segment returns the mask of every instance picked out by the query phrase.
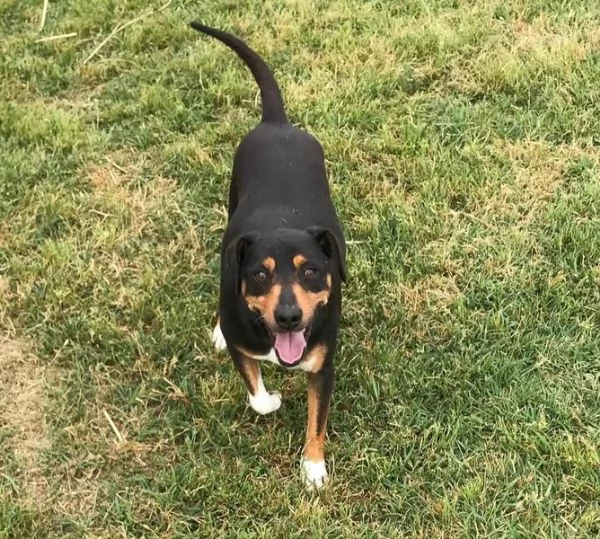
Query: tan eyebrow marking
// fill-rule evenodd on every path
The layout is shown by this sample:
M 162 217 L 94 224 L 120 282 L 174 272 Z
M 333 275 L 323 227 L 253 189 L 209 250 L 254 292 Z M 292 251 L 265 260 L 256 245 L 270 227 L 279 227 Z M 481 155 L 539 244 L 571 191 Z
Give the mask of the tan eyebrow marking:
M 270 272 L 272 273 L 275 269 L 276 265 L 274 258 L 270 257 L 266 257 L 262 262 L 263 266 Z
M 302 254 L 298 254 L 293 257 L 293 264 L 296 269 L 299 269 L 303 264 L 307 262 L 307 258 L 303 255 Z

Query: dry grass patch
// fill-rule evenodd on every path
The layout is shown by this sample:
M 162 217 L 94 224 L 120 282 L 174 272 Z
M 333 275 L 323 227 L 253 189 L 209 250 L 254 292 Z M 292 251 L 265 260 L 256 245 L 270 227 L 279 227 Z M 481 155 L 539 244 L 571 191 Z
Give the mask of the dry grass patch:
M 433 274 L 419 281 L 411 286 L 400 283 L 395 286 L 397 300 L 411 316 L 417 317 L 423 313 L 435 311 L 439 316 L 449 312 L 451 308 L 462 295 L 454 277 L 437 274 Z
M 204 267 L 202 242 L 195 226 L 185 208 L 189 205 L 184 190 L 178 186 L 175 180 L 159 175 L 148 179 L 143 169 L 147 166 L 148 157 L 142 154 L 135 159 L 111 156 L 106 158 L 105 163 L 92 166 L 85 175 L 92 189 L 92 193 L 84 195 L 83 201 L 94 221 L 102 224 L 93 228 L 93 234 L 98 244 L 110 245 L 116 248 L 135 238 L 149 238 L 167 234 L 170 238 L 163 241 L 160 247 L 165 256 L 179 257 L 184 250 L 186 258 L 191 257 L 195 266 Z M 114 252 L 109 254 L 114 261 L 118 257 Z
M 131 224 L 134 229 L 142 227 L 147 216 L 157 208 L 162 201 L 171 197 L 176 189 L 176 181 L 158 176 L 143 185 L 132 185 L 136 178 L 144 162 L 128 165 L 124 167 L 117 164 L 112 160 L 107 164 L 94 167 L 86 176 L 93 187 L 98 200 L 110 210 L 127 211 L 133 220 Z
M 569 162 L 582 158 L 589 159 L 600 165 L 600 152 L 593 148 L 583 148 L 574 144 L 553 145 L 545 142 L 530 140 L 513 141 L 505 140 L 498 140 L 493 143 L 492 151 L 498 159 L 510 163 L 511 173 L 502 183 L 490 183 L 479 191 L 473 214 L 486 223 L 508 220 L 514 223 L 520 228 L 532 222 L 542 209 L 551 201 L 564 186 L 566 168 Z
M 86 404 L 85 410 L 79 420 L 63 428 L 70 450 L 67 458 L 56 471 L 55 477 L 53 511 L 67 518 L 74 519 L 85 518 L 99 510 L 99 501 L 106 498 L 106 487 L 115 470 L 120 466 L 124 466 L 131 472 L 144 469 L 148 466 L 146 458 L 152 458 L 152 454 L 165 451 L 167 442 L 162 439 L 144 443 L 139 442 L 135 439 L 141 425 L 145 419 L 144 415 L 128 414 L 124 415 L 119 409 L 111 405 L 116 382 L 112 375 L 107 372 L 94 369 L 90 371 L 94 396 Z M 61 380 L 64 385 L 69 380 Z
M 564 79 L 572 76 L 577 68 L 588 56 L 596 51 L 600 42 L 600 31 L 594 26 L 554 28 L 547 17 L 541 16 L 531 22 L 516 20 L 509 25 L 508 33 L 504 30 L 479 51 L 473 59 L 456 65 L 451 69 L 450 86 L 466 93 L 478 95 L 490 95 L 510 89 L 521 89 L 530 87 L 532 81 L 549 83 L 557 77 Z
M 529 141 L 525 140 L 516 142 L 508 141 L 500 141 L 498 147 L 499 153 L 511 163 L 515 177 L 515 181 L 513 185 L 502 184 L 501 191 L 505 191 L 506 200 L 524 203 L 533 211 L 537 206 L 552 198 L 561 185 L 565 165 L 564 148 L 555 148 L 545 142 Z
M 537 17 L 532 23 L 521 20 L 514 21 L 511 30 L 513 41 L 512 51 L 530 53 L 534 59 L 542 61 L 563 62 L 576 62 L 581 60 L 594 49 L 599 36 L 597 30 L 589 28 L 579 29 L 570 28 L 559 31 L 553 28 L 547 16 Z
M 44 390 L 45 371 L 35 356 L 27 351 L 27 346 L 3 334 L 0 338 L 0 426 L 8 431 L 8 444 L 13 451 L 20 464 L 19 484 L 25 503 L 41 509 L 48 499 L 48 485 L 46 473 L 42 466 L 42 454 L 50 445 L 47 426 L 44 417 L 46 402 Z
M 487 276 L 513 277 L 521 263 L 517 254 L 521 249 L 529 252 L 529 263 L 534 266 L 540 262 L 538 255 L 529 250 L 536 243 L 537 225 L 540 217 L 556 200 L 560 193 L 568 188 L 567 172 L 569 164 L 585 158 L 600 166 L 600 152 L 593 148 L 586 148 L 573 144 L 554 145 L 546 142 L 531 140 L 514 141 L 502 139 L 492 142 L 491 153 L 495 162 L 509 163 L 508 172 L 502 180 L 486 183 L 474 193 L 466 211 L 447 210 L 453 229 L 458 230 L 458 239 L 462 244 L 461 250 L 466 257 L 459 262 L 462 267 L 468 269 L 471 261 L 476 261 L 481 255 L 485 260 L 483 269 Z M 464 242 L 459 238 L 478 228 L 480 233 Z M 441 249 L 450 250 L 450 245 L 441 245 Z M 503 249 L 498 249 L 499 244 L 506 245 Z

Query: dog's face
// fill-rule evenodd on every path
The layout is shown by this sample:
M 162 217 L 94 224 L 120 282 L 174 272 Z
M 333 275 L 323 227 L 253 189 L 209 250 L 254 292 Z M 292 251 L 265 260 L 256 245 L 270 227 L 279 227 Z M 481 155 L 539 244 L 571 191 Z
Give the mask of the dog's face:
M 264 236 L 251 235 L 238 240 L 236 250 L 239 280 L 239 291 L 249 309 L 257 314 L 273 340 L 273 345 L 281 362 L 291 366 L 301 360 L 314 316 L 319 308 L 327 304 L 332 290 L 333 279 L 337 277 L 334 272 L 339 271 L 343 279 L 343 271 L 337 261 L 338 249 L 332 236 L 326 231 L 279 230 Z

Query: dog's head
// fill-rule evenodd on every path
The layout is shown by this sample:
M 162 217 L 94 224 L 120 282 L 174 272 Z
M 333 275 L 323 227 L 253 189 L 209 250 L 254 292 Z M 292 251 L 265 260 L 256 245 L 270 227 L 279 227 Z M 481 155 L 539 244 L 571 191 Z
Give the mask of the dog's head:
M 301 359 L 315 315 L 320 307 L 326 305 L 331 295 L 334 279 L 345 280 L 345 268 L 342 247 L 331 232 L 325 229 L 315 227 L 304 231 L 288 229 L 282 229 L 264 235 L 250 234 L 239 237 L 228 246 L 226 255 L 229 261 L 229 270 L 236 272 L 237 290 L 250 310 L 258 314 L 273 341 L 273 345 L 281 362 L 287 365 L 294 365 Z

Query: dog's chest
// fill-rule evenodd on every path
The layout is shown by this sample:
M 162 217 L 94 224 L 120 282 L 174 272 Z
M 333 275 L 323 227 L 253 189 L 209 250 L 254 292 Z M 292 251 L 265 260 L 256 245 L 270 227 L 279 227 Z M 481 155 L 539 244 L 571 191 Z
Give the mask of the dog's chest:
M 306 372 L 314 372 L 316 364 L 318 360 L 315 354 L 310 354 L 298 364 L 288 368 L 293 370 L 300 369 Z M 254 354 L 250 357 L 258 361 L 264 361 L 271 362 L 278 366 L 282 366 L 278 360 L 274 347 L 268 353 L 263 355 Z

